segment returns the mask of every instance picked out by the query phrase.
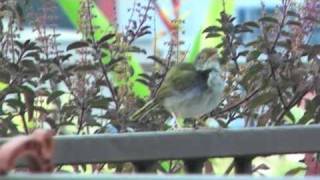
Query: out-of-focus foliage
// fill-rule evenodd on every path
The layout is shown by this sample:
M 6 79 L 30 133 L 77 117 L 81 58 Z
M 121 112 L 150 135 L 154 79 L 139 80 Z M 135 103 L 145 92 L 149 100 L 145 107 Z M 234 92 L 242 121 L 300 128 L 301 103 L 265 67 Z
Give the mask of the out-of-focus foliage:
M 136 81 L 147 86 L 151 91 L 150 99 L 154 96 L 168 70 L 175 64 L 183 61 L 187 52 L 179 48 L 182 41 L 179 36 L 181 26 L 179 19 L 174 20 L 179 23 L 167 44 L 169 49 L 165 56 L 160 56 L 155 49 L 154 54 L 146 54 L 145 50 L 135 45 L 137 39 L 152 34 L 151 11 L 154 11 L 154 3 L 150 0 L 145 4 L 137 3 L 129 11 L 137 14 L 138 19 L 130 18 L 124 33 L 114 28 L 97 39 L 94 32 L 101 30 L 91 22 L 96 17 L 92 12 L 92 0 L 82 0 L 79 12 L 79 31 L 82 35 L 81 39 L 68 45 L 65 50 L 61 50 L 52 13 L 55 7 L 53 1 L 43 1 L 44 5 L 39 11 L 26 14 L 21 6 L 28 6 L 28 1 L 0 0 L 0 9 L 0 135 L 4 137 L 24 133 L 28 134 L 36 128 L 49 128 L 60 134 L 77 134 L 110 133 L 155 130 L 167 130 L 171 125 L 166 123 L 170 115 L 162 108 L 156 109 L 137 122 L 129 122 L 128 117 L 148 101 L 135 96 L 132 90 L 133 82 L 131 76 L 139 76 Z M 308 43 L 319 22 L 319 2 L 312 0 L 307 0 L 299 6 L 290 0 L 282 0 L 282 4 L 271 15 L 263 11 L 259 20 L 236 24 L 234 17 L 222 11 L 217 25 L 207 27 L 202 35 L 208 38 L 221 38 L 222 42 L 216 46 L 220 53 L 220 62 L 223 66 L 224 74 L 226 81 L 225 96 L 219 107 L 198 121 L 204 121 L 209 117 L 217 122 L 221 128 L 226 128 L 234 121 L 243 120 L 246 126 L 272 126 L 288 124 L 305 124 L 318 123 L 320 114 L 319 59 L 320 45 Z M 137 74 L 130 65 L 130 54 L 144 54 L 153 64 L 151 72 Z M 312 93 L 316 96 L 312 100 L 306 100 L 305 111 L 301 119 L 293 115 L 291 109 L 299 104 L 307 93 Z M 160 164 L 159 171 L 166 172 L 181 172 L 181 161 L 169 161 Z M 32 26 L 37 38 L 24 41 L 19 41 L 19 34 L 26 23 Z M 129 172 L 133 169 L 131 164 L 118 165 L 108 164 L 108 168 L 118 172 Z M 105 165 L 94 165 L 92 171 L 102 170 Z M 244 34 L 251 34 L 252 40 L 248 41 L 242 38 Z M 208 172 L 214 172 L 210 162 L 206 166 Z M 31 16 L 31 22 L 24 21 L 26 16 Z M 262 164 L 256 168 L 267 169 L 266 165 Z M 88 167 L 84 165 L 80 167 L 85 171 Z M 184 126 L 189 126 L 187 120 Z M 206 122 L 199 125 L 206 126 Z
M 227 83 L 225 100 L 221 104 L 222 111 L 217 110 L 211 115 L 217 115 L 221 125 L 226 126 L 234 120 L 241 118 L 244 119 L 247 126 L 267 126 L 287 124 L 296 124 L 317 123 L 316 121 L 318 114 L 319 75 L 319 61 L 318 56 L 319 48 L 319 44 L 310 44 L 308 39 L 312 37 L 313 30 L 317 27 L 318 21 L 317 16 L 310 12 L 319 11 L 318 6 L 312 6 L 312 10 L 307 10 L 310 6 L 311 1 L 307 1 L 302 5 L 298 6 L 289 0 L 283 0 L 282 5 L 271 14 L 262 11 L 261 17 L 256 21 L 251 21 L 238 24 L 234 23 L 235 18 L 223 12 L 219 21 L 221 25 L 208 27 L 204 32 L 208 38 L 223 37 L 223 42 L 217 46 L 221 51 L 221 57 L 220 62 L 228 68 L 226 75 Z M 295 106 L 299 104 L 303 97 L 310 92 L 314 92 L 316 97 L 312 100 L 307 102 L 306 112 L 302 118 L 296 119 L 290 110 Z M 243 40 L 241 35 L 250 33 L 253 39 L 249 41 Z M 239 61 L 246 62 L 240 64 Z M 222 120 L 228 119 L 226 122 Z

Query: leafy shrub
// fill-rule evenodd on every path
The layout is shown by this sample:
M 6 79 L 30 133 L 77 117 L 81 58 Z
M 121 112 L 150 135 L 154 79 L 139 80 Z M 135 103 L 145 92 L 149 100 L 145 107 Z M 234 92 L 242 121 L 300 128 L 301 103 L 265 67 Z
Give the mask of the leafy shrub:
M 28 13 L 22 10 L 29 5 L 28 1 L 0 0 L 0 46 L 0 136 L 9 136 L 30 132 L 39 127 L 52 129 L 59 134 L 71 133 L 76 134 L 106 133 L 131 131 L 164 130 L 168 128 L 165 122 L 170 116 L 166 111 L 160 108 L 153 111 L 138 122 L 128 122 L 128 117 L 147 102 L 148 98 L 138 97 L 133 87 L 137 83 L 147 86 L 150 91 L 150 99 L 154 96 L 168 70 L 173 65 L 183 60 L 187 52 L 180 48 L 179 34 L 182 26 L 173 26 L 171 30 L 171 40 L 166 44 L 170 47 L 166 57 L 160 57 L 157 53 L 147 54 L 145 50 L 135 46 L 136 39 L 152 34 L 151 12 L 159 8 L 150 0 L 145 5 L 138 3 L 130 10 L 137 18 L 130 18 L 124 32 L 112 27 L 106 30 L 95 26 L 91 0 L 81 1 L 79 29 L 82 37 L 79 41 L 73 42 L 63 51 L 57 39 L 60 35 L 56 33 L 53 1 L 44 1 L 40 13 Z M 289 0 L 282 0 L 282 4 L 271 15 L 263 11 L 259 20 L 236 24 L 234 17 L 222 11 L 218 20 L 219 25 L 207 27 L 202 34 L 208 38 L 219 38 L 223 41 L 215 47 L 220 51 L 220 62 L 224 67 L 224 76 L 226 80 L 225 95 L 218 108 L 202 118 L 214 118 L 221 127 L 227 128 L 231 122 L 241 119 L 245 121 L 246 126 L 273 126 L 287 124 L 305 124 L 318 123 L 320 112 L 319 89 L 319 44 L 310 44 L 310 39 L 319 22 L 319 2 L 312 0 L 307 0 L 300 6 Z M 152 72 L 138 73 L 132 66 L 132 54 L 141 53 L 154 62 Z M 291 109 L 300 103 L 307 93 L 313 93 L 316 97 L 306 101 L 306 110 L 302 118 L 298 118 L 292 114 Z M 32 26 L 37 38 L 24 41 L 19 40 L 21 29 L 28 24 Z M 182 164 L 178 161 L 167 165 L 169 169 L 162 171 L 179 172 Z M 127 166 L 115 165 L 118 172 L 125 171 Z M 104 35 L 97 38 L 96 31 L 104 31 Z M 250 33 L 251 40 L 247 41 L 242 37 Z M 176 18 L 175 23 L 181 23 Z
M 141 83 L 148 86 L 153 97 L 167 71 L 172 65 L 180 61 L 176 55 L 188 53 L 178 49 L 181 43 L 174 38 L 167 44 L 171 47 L 167 57 L 160 57 L 156 54 L 146 54 L 145 50 L 133 45 L 136 40 L 151 33 L 150 18 L 150 12 L 155 10 L 151 0 L 145 5 L 139 4 L 132 9 L 132 13 L 136 13 L 140 19 L 130 19 L 124 33 L 112 28 L 106 31 L 104 36 L 98 38 L 95 32 L 101 30 L 91 22 L 95 16 L 92 12 L 92 1 L 86 0 L 81 2 L 79 29 L 82 35 L 82 39 L 69 45 L 65 50 L 61 50 L 58 42 L 54 24 L 54 4 L 50 1 L 46 1 L 42 10 L 42 14 L 24 14 L 21 5 L 28 5 L 28 1 L 1 1 L 0 6 L 4 16 L 1 16 L 1 64 L 0 68 L 2 89 L 0 93 L 1 113 L 1 126 L 0 131 L 2 136 L 8 136 L 20 133 L 28 133 L 34 128 L 47 126 L 60 133 L 69 133 L 67 127 L 73 127 L 72 133 L 100 133 L 113 129 L 121 132 L 126 131 L 163 130 L 167 128 L 165 121 L 169 116 L 165 110 L 161 109 L 154 110 L 139 122 L 129 122 L 127 117 L 145 103 L 147 99 L 136 97 L 132 87 L 136 83 Z M 287 124 L 297 124 L 316 123 L 319 115 L 318 99 L 319 67 L 318 58 L 319 44 L 309 44 L 309 39 L 317 25 L 316 6 L 312 6 L 313 1 L 306 1 L 302 6 L 298 6 L 288 0 L 284 0 L 281 5 L 272 15 L 263 11 L 260 19 L 239 24 L 235 24 L 235 17 L 229 15 L 222 11 L 219 20 L 219 25 L 207 27 L 204 31 L 204 35 L 208 38 L 221 38 L 222 42 L 216 46 L 220 51 L 220 61 L 224 66 L 227 85 L 225 89 L 226 95 L 219 107 L 205 117 L 214 117 L 222 127 L 227 127 L 231 122 L 240 118 L 245 120 L 247 126 L 265 126 Z M 143 53 L 154 62 L 154 71 L 141 74 L 137 74 L 131 66 L 131 53 Z M 290 111 L 309 92 L 315 92 L 315 98 L 307 102 L 305 115 L 298 120 Z M 21 42 L 18 37 L 21 29 L 26 23 L 27 16 L 33 17 L 30 23 L 38 39 Z M 253 40 L 246 43 L 243 38 L 245 34 L 251 34 Z M 22 122 L 23 130 L 18 126 Z M 239 63 L 241 59 L 247 63 Z M 180 30 L 177 25 L 176 33 Z

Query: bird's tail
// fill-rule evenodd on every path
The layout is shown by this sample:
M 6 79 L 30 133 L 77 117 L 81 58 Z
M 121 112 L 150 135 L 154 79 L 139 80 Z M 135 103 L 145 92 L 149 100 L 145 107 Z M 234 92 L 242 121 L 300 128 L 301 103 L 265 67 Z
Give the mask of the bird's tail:
M 155 99 L 153 99 L 151 100 L 145 104 L 142 108 L 139 109 L 130 116 L 129 119 L 131 121 L 136 121 L 141 119 L 142 118 L 148 113 L 155 107 L 159 105 L 160 104 L 156 103 Z

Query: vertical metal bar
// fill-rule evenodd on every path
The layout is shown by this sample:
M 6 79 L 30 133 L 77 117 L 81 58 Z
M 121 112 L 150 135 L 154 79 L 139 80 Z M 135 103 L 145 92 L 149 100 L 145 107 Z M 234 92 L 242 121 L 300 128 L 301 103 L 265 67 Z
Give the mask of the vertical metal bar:
M 185 170 L 189 173 L 202 173 L 202 171 L 203 165 L 206 160 L 207 159 L 188 159 L 184 160 L 184 162 Z
M 251 174 L 252 172 L 252 161 L 253 157 L 245 156 L 241 157 L 236 157 L 234 158 L 234 162 L 235 170 L 236 174 Z
M 156 170 L 156 166 L 157 162 L 155 161 L 140 161 L 138 162 L 132 162 L 132 164 L 133 164 L 135 168 L 135 172 L 141 173 L 150 172 L 155 172 Z

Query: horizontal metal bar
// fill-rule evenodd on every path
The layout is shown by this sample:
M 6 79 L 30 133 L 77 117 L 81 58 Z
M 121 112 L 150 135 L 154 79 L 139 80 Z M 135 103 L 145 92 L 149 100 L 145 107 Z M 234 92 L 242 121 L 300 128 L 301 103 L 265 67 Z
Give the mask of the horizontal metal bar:
M 114 180 L 142 180 L 146 179 L 151 180 L 149 179 L 156 180 L 165 180 L 169 179 L 176 180 L 248 180 L 252 179 L 257 180 L 300 180 L 316 180 L 320 178 L 320 177 L 263 177 L 241 176 L 223 176 L 201 175 L 155 175 L 147 174 L 143 175 L 139 174 L 121 175 L 107 175 L 99 174 L 95 175 L 73 174 L 27 174 L 20 173 L 16 174 L 11 174 L 7 176 L 0 176 L 1 180 L 38 180 L 42 179 L 49 180 L 55 180 L 66 179 L 71 180 L 75 179 L 80 180 L 103 179 Z
M 248 128 L 235 130 L 223 129 L 218 130 L 210 129 L 187 130 L 171 132 L 151 132 L 129 133 L 112 135 L 108 134 L 102 135 L 61 136 L 55 137 L 55 144 L 54 163 L 57 164 L 98 163 L 111 162 L 127 162 L 148 161 L 174 159 L 200 159 L 212 157 L 228 157 L 249 156 L 290 153 L 316 152 L 320 151 L 320 141 L 317 140 L 320 135 L 320 126 L 316 125 L 308 126 L 293 126 L 281 127 L 259 128 Z

